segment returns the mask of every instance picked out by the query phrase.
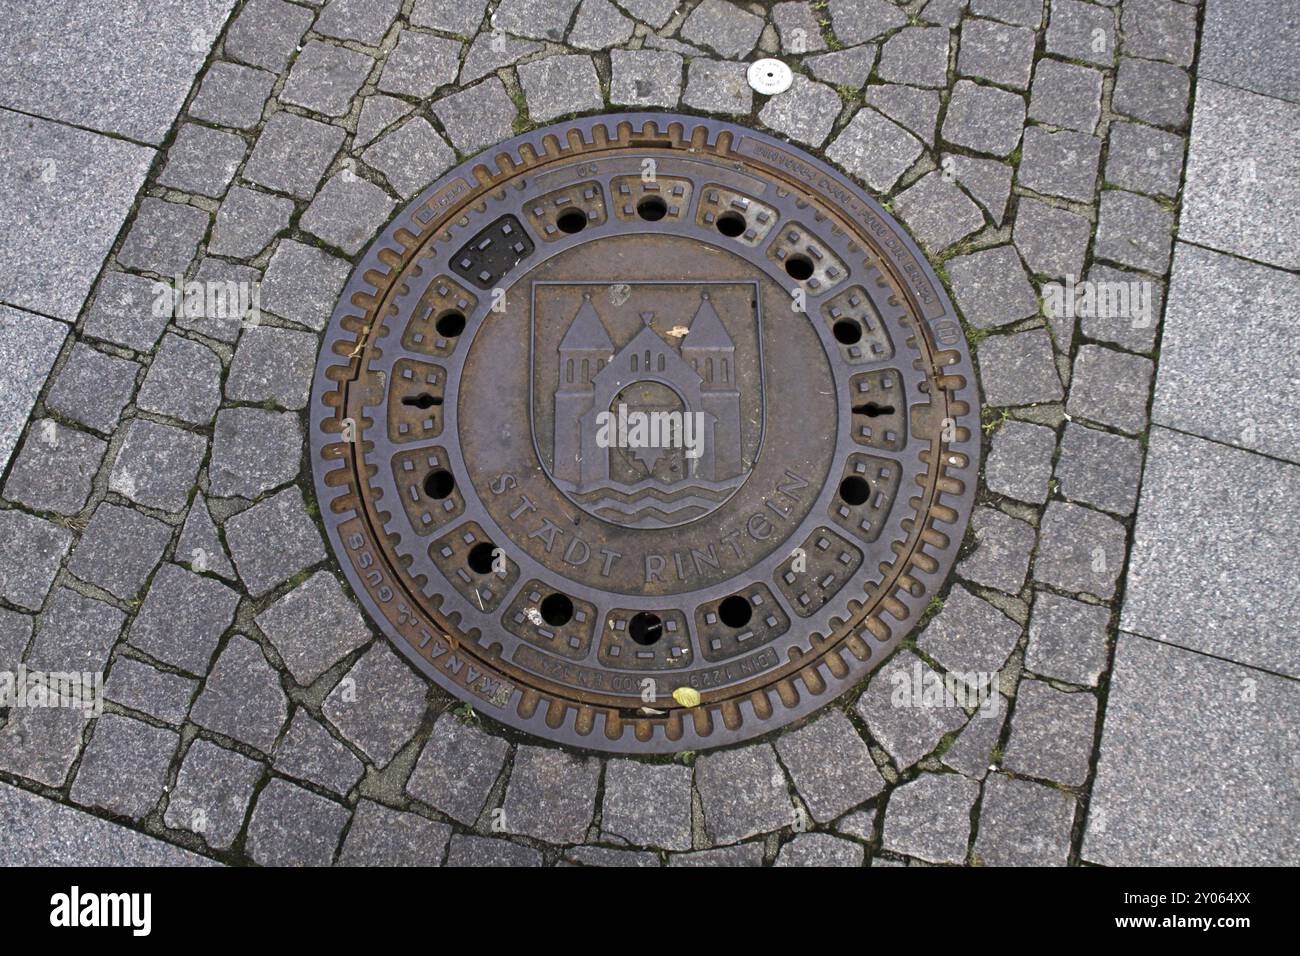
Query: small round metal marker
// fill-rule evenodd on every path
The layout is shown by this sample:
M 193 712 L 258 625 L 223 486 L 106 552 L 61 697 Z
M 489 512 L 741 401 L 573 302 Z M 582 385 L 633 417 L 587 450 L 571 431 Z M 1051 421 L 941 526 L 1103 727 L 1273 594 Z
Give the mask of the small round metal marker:
M 792 84 L 793 74 L 789 66 L 777 59 L 765 58 L 754 62 L 748 67 L 747 80 L 752 89 L 764 95 L 774 95 L 786 91 Z

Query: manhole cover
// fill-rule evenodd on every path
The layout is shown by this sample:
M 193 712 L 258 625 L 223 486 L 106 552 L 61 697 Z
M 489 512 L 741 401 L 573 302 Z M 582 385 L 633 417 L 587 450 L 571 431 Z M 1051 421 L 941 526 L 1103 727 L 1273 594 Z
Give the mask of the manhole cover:
M 965 529 L 978 473 L 978 402 L 971 362 L 951 305 L 919 251 L 877 204 L 823 163 L 775 139 L 726 123 L 659 114 L 590 118 L 535 131 L 485 152 L 442 178 L 385 229 L 352 276 L 327 330 L 312 394 L 312 448 L 316 487 L 329 536 L 346 574 L 372 618 L 432 679 L 485 714 L 538 736 L 597 750 L 651 752 L 700 749 L 753 737 L 808 714 L 857 682 L 908 633 L 949 570 Z

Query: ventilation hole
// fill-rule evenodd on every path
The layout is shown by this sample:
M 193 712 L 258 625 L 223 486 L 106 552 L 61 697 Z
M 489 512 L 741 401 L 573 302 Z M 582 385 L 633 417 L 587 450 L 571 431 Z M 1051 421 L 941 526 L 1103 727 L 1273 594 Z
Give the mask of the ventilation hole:
M 801 255 L 795 255 L 787 258 L 785 262 L 786 273 L 798 281 L 804 281 L 812 276 L 814 269 L 812 261 L 808 257 Z
M 750 603 L 746 598 L 740 595 L 733 595 L 726 598 L 719 604 L 718 611 L 721 622 L 731 628 L 741 628 L 749 622 L 752 616 L 752 611 Z
M 864 404 L 854 406 L 852 410 L 854 414 L 858 414 L 865 415 L 872 418 L 887 415 L 891 415 L 895 413 L 895 409 L 893 405 L 882 405 L 875 402 L 868 402 Z
M 839 487 L 839 497 L 850 506 L 858 506 L 867 502 L 871 491 L 869 483 L 863 478 L 856 476 L 849 476 L 842 481 Z
M 586 213 L 574 207 L 563 211 L 556 220 L 556 226 L 563 232 L 570 234 L 578 233 L 586 227 L 588 222 Z
M 637 612 L 629 622 L 629 634 L 634 642 L 643 646 L 651 646 L 658 642 L 662 636 L 662 623 L 658 615 L 648 612 Z
M 834 337 L 841 343 L 845 345 L 853 345 L 860 341 L 862 337 L 861 325 L 856 321 L 845 319 L 834 322 L 833 329 Z
M 739 214 L 732 212 L 727 212 L 716 219 L 716 229 L 725 236 L 734 238 L 740 236 L 745 232 L 747 225 L 745 218 Z
M 573 617 L 574 607 L 570 598 L 563 594 L 556 592 L 548 595 L 540 604 L 540 612 L 543 620 L 548 624 L 554 627 L 560 627 L 569 622 Z
M 435 324 L 436 331 L 444 338 L 453 338 L 459 336 L 464 330 L 466 323 L 465 316 L 459 312 L 451 311 L 439 317 Z
M 649 221 L 659 221 L 667 215 L 668 207 L 665 201 L 657 196 L 647 196 L 640 201 L 636 207 L 638 215 L 643 219 Z
M 481 575 L 492 573 L 495 547 L 491 542 L 480 542 L 471 548 L 467 557 L 467 564 L 471 571 Z
M 422 393 L 415 396 L 407 396 L 402 398 L 401 403 L 406 406 L 415 407 L 424 410 L 436 406 L 441 406 L 443 402 L 442 398 L 426 393 Z
M 450 471 L 441 469 L 430 472 L 426 477 L 423 484 L 424 491 L 427 496 L 436 500 L 443 500 L 450 496 L 455 487 L 455 479 Z

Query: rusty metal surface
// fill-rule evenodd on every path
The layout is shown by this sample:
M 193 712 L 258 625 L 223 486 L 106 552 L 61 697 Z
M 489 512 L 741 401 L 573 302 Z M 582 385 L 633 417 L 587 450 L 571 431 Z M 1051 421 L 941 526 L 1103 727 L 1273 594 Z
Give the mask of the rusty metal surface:
M 702 749 L 758 736 L 813 711 L 862 679 L 907 634 L 950 569 L 967 523 L 978 473 L 978 397 L 970 358 L 953 308 L 920 252 L 881 208 L 840 174 L 787 144 L 730 124 L 662 114 L 589 117 L 503 142 L 446 175 L 400 214 L 372 246 L 349 282 L 327 330 L 312 394 L 311 444 L 317 494 L 332 546 L 368 614 L 407 656 L 439 684 L 495 720 L 551 740 L 594 750 L 644 753 Z M 704 440 L 688 449 L 610 447 L 598 440 L 599 412 L 697 412 Z

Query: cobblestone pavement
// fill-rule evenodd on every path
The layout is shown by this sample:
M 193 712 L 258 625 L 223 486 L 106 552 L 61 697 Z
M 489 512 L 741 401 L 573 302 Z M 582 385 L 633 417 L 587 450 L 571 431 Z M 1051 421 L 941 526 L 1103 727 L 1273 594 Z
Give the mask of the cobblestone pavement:
M 1300 862 L 1298 813 L 1300 393 L 1297 184 L 1300 180 L 1300 16 L 1292 0 L 828 0 L 767 4 L 706 0 L 171 0 L 165 3 L 3 0 L 0 58 L 0 670 L 106 672 L 103 715 L 29 706 L 0 710 L 0 820 L 12 862 L 345 864 L 844 865 Z M 304 453 L 305 410 L 319 334 L 360 251 L 398 207 L 458 160 L 532 124 L 632 107 L 736 117 L 826 156 L 880 196 L 927 250 L 964 316 L 983 386 L 986 471 L 970 535 L 948 590 L 907 645 L 859 692 L 768 741 L 664 760 L 606 759 L 540 745 L 477 718 L 424 680 L 370 630 L 324 545 Z M 261 283 L 259 323 L 153 310 L 155 279 Z M 996 673 L 996 714 L 898 705 L 898 688 L 969 670 Z M 778 55 L 797 70 L 790 91 L 765 99 L 745 84 L 746 60 Z M 1057 285 L 1135 292 L 1120 316 L 1062 306 Z

